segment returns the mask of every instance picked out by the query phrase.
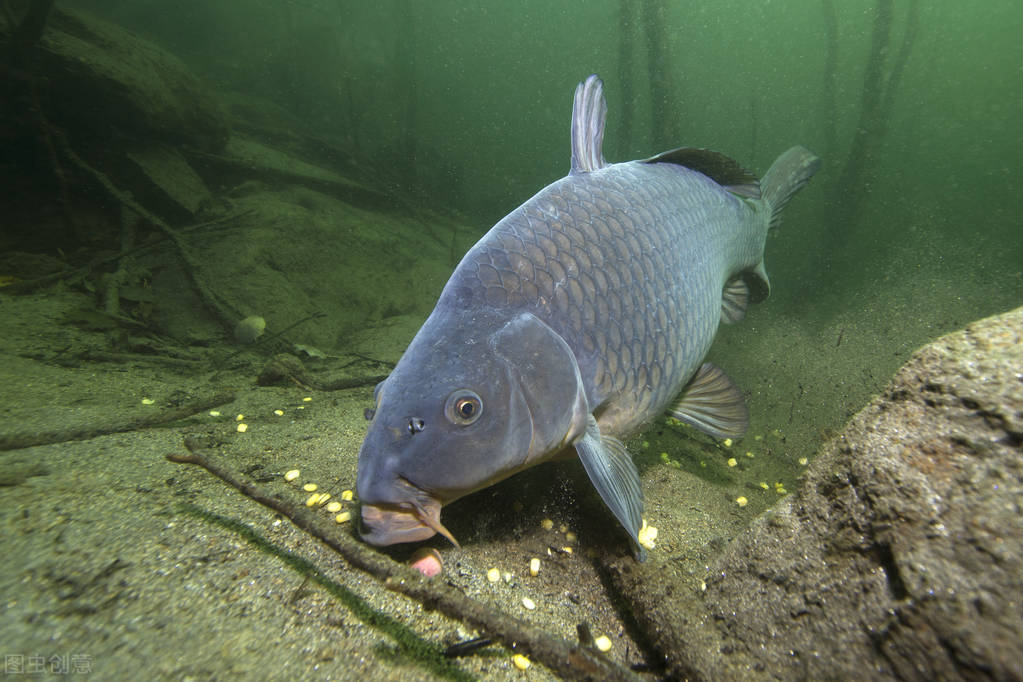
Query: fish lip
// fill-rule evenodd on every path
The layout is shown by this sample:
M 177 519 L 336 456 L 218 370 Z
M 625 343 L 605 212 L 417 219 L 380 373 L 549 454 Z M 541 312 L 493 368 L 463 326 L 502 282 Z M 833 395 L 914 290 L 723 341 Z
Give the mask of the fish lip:
M 362 503 L 360 512 L 363 527 L 360 531 L 361 538 L 369 544 L 381 546 L 425 540 L 439 533 L 452 542 L 456 547 L 460 547 L 459 543 L 440 521 L 440 511 L 443 503 L 437 498 L 404 479 L 399 478 L 397 482 L 399 488 L 410 494 L 410 500 L 397 503 Z

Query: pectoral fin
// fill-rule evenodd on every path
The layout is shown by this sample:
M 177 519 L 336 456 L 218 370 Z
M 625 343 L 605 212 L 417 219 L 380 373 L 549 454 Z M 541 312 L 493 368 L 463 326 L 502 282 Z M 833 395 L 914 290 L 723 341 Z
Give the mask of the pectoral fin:
M 710 363 L 704 363 L 687 386 L 679 400 L 668 410 L 668 414 L 699 429 L 716 438 L 741 438 L 745 433 L 749 424 L 749 414 L 740 390 L 721 369 Z
M 627 532 L 633 544 L 637 560 L 642 562 L 645 558 L 645 551 L 638 543 L 638 536 L 642 523 L 643 501 L 639 475 L 625 446 L 618 439 L 601 435 L 595 418 L 589 414 L 586 432 L 574 445 L 580 459 L 591 481 L 605 503 Z

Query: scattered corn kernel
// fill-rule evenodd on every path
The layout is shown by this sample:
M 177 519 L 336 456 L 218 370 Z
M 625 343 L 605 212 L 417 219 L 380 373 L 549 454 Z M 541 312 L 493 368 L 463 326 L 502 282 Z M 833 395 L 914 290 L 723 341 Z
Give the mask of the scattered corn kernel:
M 783 487 L 779 487 L 781 488 L 776 488 L 776 492 L 781 495 L 787 495 L 787 490 Z
M 537 576 L 539 572 L 540 568 L 540 558 L 531 558 L 529 565 L 529 572 L 531 576 Z
M 500 582 L 501 576 L 500 571 L 496 567 L 488 570 L 487 575 L 487 580 L 492 583 Z
M 141 403 L 145 405 L 150 405 L 154 404 L 154 400 L 150 398 L 141 398 Z
M 303 397 L 303 402 L 311 402 L 313 398 L 309 397 Z
M 753 437 L 755 441 L 762 441 L 763 437 L 762 435 L 757 435 Z
M 523 671 L 529 668 L 531 664 L 530 660 L 526 656 L 519 654 L 515 654 L 512 659 L 513 665 L 518 669 Z
M 553 527 L 553 522 L 550 518 L 546 518 L 541 521 L 541 527 L 545 530 L 551 530 Z
M 353 497 L 353 491 L 349 489 L 343 490 L 340 496 L 341 500 L 346 501 L 352 501 Z
M 753 458 L 754 457 L 754 453 L 752 451 L 748 451 L 744 454 L 749 458 Z
M 655 548 L 655 540 L 657 536 L 657 528 L 649 525 L 644 518 L 637 539 L 640 545 L 651 550 Z
M 575 542 L 577 539 L 576 533 L 570 531 L 565 534 L 565 538 L 567 542 Z
M 740 496 L 736 498 L 736 503 L 741 507 L 742 507 L 746 506 L 748 502 L 747 498 L 743 496 Z
M 314 493 L 308 497 L 305 503 L 307 507 L 312 507 L 318 504 L 320 500 L 320 494 Z
M 649 441 L 643 441 L 642 444 L 642 449 L 646 449 L 649 448 L 650 444 Z
M 314 492 L 318 489 L 318 485 L 315 483 L 308 483 L 303 486 L 303 490 L 307 492 Z
M 247 431 L 247 424 L 243 423 L 238 423 L 236 428 L 238 433 L 243 433 Z
M 236 421 L 241 421 L 244 419 L 244 415 L 240 413 L 236 416 Z
M 522 597 L 522 606 L 528 610 L 532 610 L 536 608 L 536 604 L 531 598 L 527 597 Z
M 561 548 L 561 552 L 565 553 L 566 554 L 572 554 L 573 552 L 573 548 L 569 546 L 565 546 Z
M 284 477 L 285 481 L 290 482 L 296 480 L 300 475 L 300 469 L 292 469 L 285 473 Z
M 594 640 L 595 647 L 602 652 L 606 652 L 610 650 L 612 646 L 611 640 L 606 636 L 603 635 L 598 637 Z
M 725 446 L 724 447 L 728 448 L 732 446 L 733 442 L 732 438 L 727 438 L 721 443 Z
M 330 501 L 326 506 L 326 511 L 333 513 L 339 512 L 342 508 L 341 502 L 335 501 Z
M 340 524 L 348 522 L 351 518 L 351 511 L 344 511 L 340 513 L 335 517 L 336 523 Z
M 765 481 L 761 481 L 763 482 L 760 482 L 760 487 L 765 490 L 768 490 L 770 486 Z
M 799 457 L 798 463 L 802 466 L 806 466 L 808 463 L 808 458 L 804 457 L 800 458 Z
M 669 462 L 669 456 L 667 452 L 662 452 L 660 455 L 660 459 L 665 462 Z
M 502 575 L 504 582 L 510 584 L 513 577 L 511 573 L 506 571 Z
M 213 417 L 217 417 L 221 416 L 221 412 L 217 410 L 209 410 L 209 415 Z
M 734 458 L 729 458 L 727 461 L 727 465 L 730 467 L 736 467 L 737 465 L 737 460 Z
M 321 494 L 320 493 L 320 498 L 318 503 L 322 505 L 323 504 L 327 502 L 331 497 L 331 495 L 329 492 L 325 492 Z
M 278 416 L 282 416 L 284 415 L 284 411 L 280 409 L 276 409 L 275 411 L 274 409 L 274 414 Z

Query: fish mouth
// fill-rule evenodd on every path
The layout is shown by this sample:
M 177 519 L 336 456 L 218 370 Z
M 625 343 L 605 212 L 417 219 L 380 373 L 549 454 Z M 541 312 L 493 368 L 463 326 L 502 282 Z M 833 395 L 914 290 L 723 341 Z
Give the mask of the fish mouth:
M 438 534 L 444 536 L 456 547 L 460 547 L 459 543 L 440 521 L 440 512 L 442 504 L 439 500 L 401 479 L 402 487 L 414 488 L 414 499 L 396 504 L 361 504 L 361 517 L 364 528 L 360 532 L 362 539 L 370 544 L 381 546 L 424 540 Z

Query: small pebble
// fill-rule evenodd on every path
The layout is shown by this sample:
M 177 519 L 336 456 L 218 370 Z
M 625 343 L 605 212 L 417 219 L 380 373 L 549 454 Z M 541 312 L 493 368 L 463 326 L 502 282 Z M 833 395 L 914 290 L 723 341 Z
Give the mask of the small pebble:
M 594 641 L 596 648 L 602 652 L 606 652 L 610 650 L 612 646 L 611 640 L 606 636 L 601 636 L 597 637 Z
M 553 527 L 553 522 L 550 518 L 546 518 L 541 521 L 541 527 L 545 530 L 551 530 Z
M 296 480 L 300 475 L 300 469 L 292 469 L 285 473 L 284 477 L 285 481 L 290 482 Z
M 495 567 L 488 570 L 487 575 L 487 580 L 492 583 L 496 583 L 501 580 L 501 575 L 499 570 Z
M 351 518 L 351 512 L 347 511 L 342 511 L 344 512 L 339 513 L 335 518 L 336 523 L 341 524 L 348 522 Z
M 727 465 L 730 467 L 736 467 L 737 465 L 737 460 L 734 458 L 729 458 L 727 461 Z
M 209 415 L 213 417 L 217 417 L 221 416 L 221 412 L 217 410 L 209 410 Z
M 531 576 L 537 576 L 539 572 L 540 568 L 540 558 L 531 558 L 529 565 L 529 572 Z
M 343 490 L 339 498 L 344 501 L 352 501 L 353 497 L 353 490 Z
M 522 597 L 522 606 L 528 610 L 532 610 L 536 608 L 536 604 L 531 598 L 527 597 Z
M 278 416 L 282 416 L 284 415 L 284 411 L 279 409 L 275 409 L 277 410 L 274 410 L 274 414 Z
M 526 656 L 519 654 L 515 654 L 512 659 L 514 666 L 518 669 L 523 671 L 529 668 L 531 664 L 530 660 Z
M 741 507 L 743 507 L 747 505 L 748 501 L 746 497 L 742 496 L 741 496 L 737 498 L 736 499 L 736 503 Z
M 314 483 L 308 483 L 303 486 L 303 490 L 307 492 L 314 492 L 318 489 L 318 485 Z
M 512 573 L 506 571 L 502 575 L 502 577 L 505 583 L 510 584 L 513 577 Z
M 248 427 L 247 428 L 247 424 L 243 423 L 238 423 L 236 429 L 237 427 L 237 432 L 242 433 L 246 432 Z
M 339 512 L 342 508 L 341 503 L 337 501 L 332 501 L 327 504 L 326 509 L 329 512 L 334 513 Z

